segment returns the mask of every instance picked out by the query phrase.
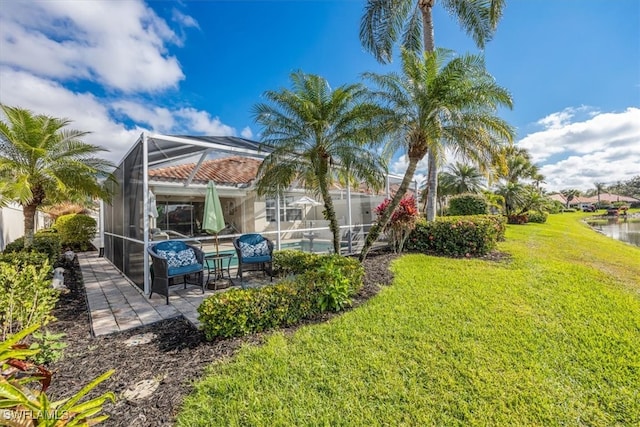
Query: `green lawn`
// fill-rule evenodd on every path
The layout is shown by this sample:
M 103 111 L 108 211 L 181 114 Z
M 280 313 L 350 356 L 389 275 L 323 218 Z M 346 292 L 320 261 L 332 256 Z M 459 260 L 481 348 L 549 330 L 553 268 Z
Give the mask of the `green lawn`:
M 326 324 L 304 327 L 289 338 L 275 332 L 262 347 L 246 347 L 232 360 L 215 364 L 185 403 L 179 417 L 179 425 L 356 425 L 541 425 L 582 425 L 599 426 L 640 424 L 640 249 L 597 234 L 578 221 L 585 213 L 551 215 L 547 224 L 510 225 L 500 250 L 511 255 L 509 260 L 500 262 L 407 255 L 394 262 L 395 282 L 366 304 Z

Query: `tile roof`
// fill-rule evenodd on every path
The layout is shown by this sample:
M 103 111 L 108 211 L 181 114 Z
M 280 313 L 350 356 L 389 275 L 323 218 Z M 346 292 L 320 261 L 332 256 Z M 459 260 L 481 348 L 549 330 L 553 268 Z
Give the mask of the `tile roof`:
M 256 177 L 261 161 L 257 159 L 239 156 L 228 157 L 204 161 L 196 173 L 193 182 L 196 183 L 206 183 L 211 180 L 220 185 L 249 186 Z M 187 180 L 197 163 L 190 163 L 181 165 L 149 170 L 149 177 L 154 180 L 158 181 L 173 182 L 183 182 Z

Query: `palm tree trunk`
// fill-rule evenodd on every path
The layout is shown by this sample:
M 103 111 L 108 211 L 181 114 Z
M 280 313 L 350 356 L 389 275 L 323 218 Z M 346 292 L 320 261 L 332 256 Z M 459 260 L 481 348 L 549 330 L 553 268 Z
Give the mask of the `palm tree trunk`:
M 359 257 L 360 261 L 364 260 L 368 254 L 374 242 L 376 241 L 380 234 L 386 227 L 393 213 L 406 193 L 412 180 L 417 167 L 418 161 L 421 159 L 417 157 L 409 157 L 409 164 L 402 181 L 392 200 L 376 223 L 370 229 Z
M 32 204 L 23 207 L 24 225 L 24 236 L 25 240 L 24 244 L 25 248 L 31 246 L 34 238 L 35 218 L 37 206 L 38 205 Z
M 426 217 L 427 221 L 431 221 L 435 220 L 436 215 L 437 189 L 438 182 L 437 177 L 438 173 L 437 168 L 437 160 L 435 154 L 436 150 L 430 146 L 428 156 L 428 182 L 429 190 L 427 202 Z
M 333 247 L 336 254 L 340 254 L 340 231 L 336 216 L 334 205 L 329 191 L 328 184 L 329 162 L 328 161 L 322 161 L 321 170 L 319 176 L 320 180 L 319 181 L 320 192 L 324 202 L 326 217 L 329 221 L 329 227 L 333 236 Z
M 435 147 L 430 147 L 428 153 L 428 178 L 427 182 L 428 190 L 428 194 L 426 212 L 426 217 L 428 221 L 432 221 L 436 218 L 437 196 L 437 172 L 436 151 Z M 422 12 L 423 26 L 423 40 L 425 52 L 434 52 L 435 48 L 434 29 L 432 11 L 435 0 L 419 0 L 419 6 Z

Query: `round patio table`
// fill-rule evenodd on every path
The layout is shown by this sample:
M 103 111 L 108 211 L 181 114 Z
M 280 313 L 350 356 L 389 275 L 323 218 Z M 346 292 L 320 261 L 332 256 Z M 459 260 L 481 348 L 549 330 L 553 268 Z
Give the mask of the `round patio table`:
M 217 280 L 225 278 L 224 271 L 226 269 L 227 277 L 231 282 L 230 269 L 230 264 L 234 254 L 230 253 L 210 253 L 205 255 L 204 260 L 205 267 L 207 268 L 207 286 L 209 283 L 211 277 L 213 274 L 214 290 L 217 290 Z M 224 261 L 227 260 L 226 268 L 224 266 Z

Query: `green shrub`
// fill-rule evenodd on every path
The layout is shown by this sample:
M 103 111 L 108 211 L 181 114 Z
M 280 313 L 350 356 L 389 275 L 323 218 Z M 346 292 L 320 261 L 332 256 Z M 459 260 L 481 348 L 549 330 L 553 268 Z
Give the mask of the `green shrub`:
M 525 214 L 511 214 L 507 216 L 507 223 L 509 224 L 513 224 L 520 225 L 525 224 L 529 221 L 528 214 L 524 213 Z
M 479 215 L 487 214 L 489 209 L 489 205 L 486 199 L 483 195 L 470 193 L 464 193 L 452 197 L 449 201 L 449 215 L 454 216 Z
M 23 265 L 22 267 L 4 262 L 0 262 L 0 320 L 1 334 L 0 338 L 5 339 L 9 334 L 13 334 L 35 324 L 44 324 L 53 319 L 52 311 L 57 301 L 59 292 L 51 287 L 50 274 L 51 270 L 49 262 L 46 260 L 41 266 L 31 265 Z
M 39 351 L 30 359 L 40 365 L 47 364 L 61 360 L 63 356 L 63 351 L 68 345 L 62 341 L 66 334 L 62 333 L 53 333 L 46 330 L 41 332 L 33 332 L 32 337 L 33 341 L 29 348 L 30 349 Z
M 528 214 L 528 222 L 535 223 L 546 223 L 548 215 L 546 212 L 533 211 L 529 211 Z
M 274 265 L 278 259 L 280 273 L 287 275 L 298 274 L 294 277 L 289 277 L 277 284 L 256 289 L 234 290 L 210 296 L 204 300 L 198 309 L 199 318 L 207 340 L 223 337 L 239 336 L 280 327 L 290 326 L 324 311 L 339 311 L 351 304 L 351 298 L 362 285 L 364 270 L 356 259 L 343 257 L 339 255 L 317 255 L 291 251 L 281 251 L 274 254 Z M 299 262 L 291 267 L 286 263 L 295 261 Z
M 28 251 L 31 252 L 38 252 L 46 254 L 51 265 L 55 264 L 60 257 L 62 247 L 60 237 L 57 233 L 53 233 L 44 231 L 40 231 L 35 233 L 33 242 Z M 25 252 L 24 237 L 21 237 L 10 243 L 5 247 L 4 254 L 8 253 Z
M 311 265 L 321 256 L 317 254 L 295 250 L 282 250 L 280 251 L 275 251 L 273 255 L 273 274 L 280 277 L 284 277 L 289 275 L 302 274 L 306 270 L 307 266 Z
M 91 246 L 91 240 L 95 237 L 97 225 L 95 219 L 87 215 L 81 214 L 69 214 L 58 217 L 54 225 L 61 238 L 61 242 L 64 247 L 69 247 L 74 250 L 81 251 L 87 251 Z
M 566 213 L 572 213 L 577 211 L 576 209 L 572 208 L 564 208 L 560 211 Z
M 0 254 L 0 263 L 6 263 L 14 266 L 20 272 L 25 266 L 36 266 L 36 268 L 41 268 L 44 264 L 51 265 L 48 254 L 40 252 L 25 252 L 5 252 Z M 50 279 L 54 270 L 50 269 L 48 277 Z
M 407 242 L 408 249 L 425 253 L 433 253 L 441 255 L 458 257 L 463 256 L 481 256 L 487 254 L 496 247 L 497 241 L 504 240 L 505 226 L 505 217 L 490 215 L 477 215 L 473 216 L 442 217 L 430 222 L 423 219 L 419 221 L 417 226 Z

